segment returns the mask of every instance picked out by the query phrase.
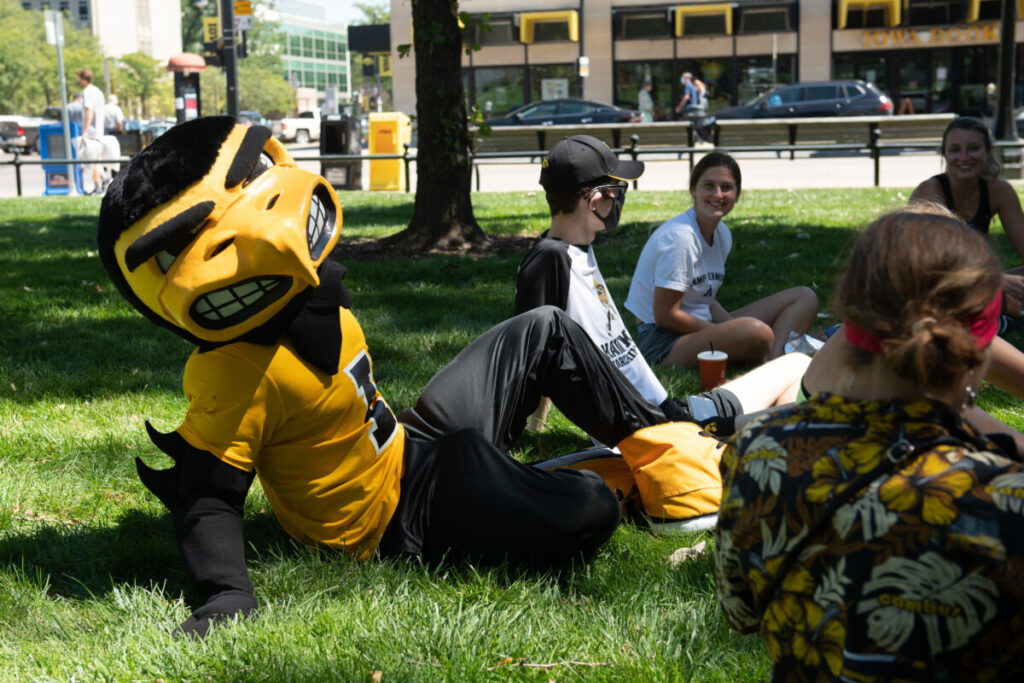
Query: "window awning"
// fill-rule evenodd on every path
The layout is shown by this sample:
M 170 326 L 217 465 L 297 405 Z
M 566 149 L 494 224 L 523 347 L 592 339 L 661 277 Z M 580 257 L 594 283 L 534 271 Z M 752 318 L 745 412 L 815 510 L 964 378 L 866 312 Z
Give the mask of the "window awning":
M 893 27 L 899 26 L 901 19 L 901 13 L 900 0 L 839 0 L 838 9 L 838 20 L 837 25 L 838 29 L 845 29 L 847 24 L 847 16 L 850 9 L 855 8 L 864 10 L 869 9 L 876 9 L 880 8 L 886 10 L 886 26 Z
M 684 24 L 686 16 L 716 15 L 720 15 L 724 18 L 725 32 L 728 36 L 732 34 L 732 3 L 722 3 L 718 4 L 684 5 L 677 5 L 675 8 L 675 37 L 683 37 L 684 33 Z
M 579 43 L 579 18 L 577 10 L 555 10 L 557 11 L 524 12 L 519 15 L 520 35 L 520 42 L 527 44 L 534 43 L 535 26 L 540 23 L 563 23 L 567 25 L 568 31 L 568 40 Z

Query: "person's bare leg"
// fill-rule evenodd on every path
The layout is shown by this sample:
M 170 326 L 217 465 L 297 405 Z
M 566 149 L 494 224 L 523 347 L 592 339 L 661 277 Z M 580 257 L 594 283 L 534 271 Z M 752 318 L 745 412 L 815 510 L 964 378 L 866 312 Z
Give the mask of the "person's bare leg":
M 1001 389 L 1019 398 L 1024 398 L 1024 353 L 1000 337 L 995 337 L 991 344 L 990 354 L 991 360 L 985 379 Z
M 771 327 L 752 316 L 732 319 L 680 337 L 661 362 L 668 365 L 684 365 L 693 367 L 697 365 L 697 354 L 710 348 L 726 352 L 730 361 L 762 363 L 770 352 L 774 339 Z
M 811 361 L 811 357 L 801 353 L 790 353 L 768 362 L 722 385 L 726 389 L 732 392 L 741 402 L 744 414 L 795 401 L 799 390 L 801 380 Z
M 771 326 L 775 338 L 768 358 L 775 358 L 783 355 L 790 332 L 795 331 L 801 334 L 806 333 L 814 321 L 818 308 L 817 295 L 809 287 L 794 287 L 759 300 L 731 312 L 734 317 L 747 316 L 756 318 Z

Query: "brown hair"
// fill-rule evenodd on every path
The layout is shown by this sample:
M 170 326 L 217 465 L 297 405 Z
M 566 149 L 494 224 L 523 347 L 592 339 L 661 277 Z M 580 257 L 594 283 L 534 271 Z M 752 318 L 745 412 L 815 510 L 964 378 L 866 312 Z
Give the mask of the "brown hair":
M 1001 286 L 1001 264 L 982 236 L 940 205 L 917 203 L 883 215 L 869 225 L 860 235 L 852 251 L 847 269 L 838 284 L 835 307 L 838 314 L 885 341 L 882 352 L 888 367 L 899 376 L 921 386 L 948 386 L 959 376 L 983 362 L 983 352 L 975 347 L 975 340 L 962 321 L 980 313 L 991 301 Z M 868 363 L 871 353 L 854 347 L 851 359 L 856 364 Z
M 948 134 L 954 130 L 963 130 L 976 132 L 982 136 L 986 154 L 981 177 L 987 179 L 998 178 L 1002 166 L 993 151 L 994 143 L 991 131 L 980 119 L 968 116 L 959 116 L 951 121 L 943 132 L 940 152 L 944 161 Z
M 94 78 L 94 75 L 92 70 L 88 68 L 80 68 L 76 73 L 77 77 L 91 84 Z
M 694 193 L 702 175 L 712 168 L 720 166 L 726 167 L 733 176 L 736 186 L 737 199 L 740 195 L 742 183 L 741 172 L 738 164 L 732 156 L 722 152 L 710 152 L 703 157 L 695 166 L 690 176 L 690 192 Z

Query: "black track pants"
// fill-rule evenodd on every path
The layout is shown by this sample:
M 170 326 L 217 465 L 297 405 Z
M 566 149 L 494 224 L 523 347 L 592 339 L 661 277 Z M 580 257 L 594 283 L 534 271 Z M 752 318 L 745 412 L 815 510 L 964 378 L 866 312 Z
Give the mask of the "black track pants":
M 379 545 L 381 555 L 418 554 L 427 562 L 467 560 L 487 564 L 508 561 L 516 566 L 557 567 L 580 558 L 589 558 L 614 530 L 620 519 L 619 503 L 603 481 L 593 473 L 570 470 L 544 471 L 518 462 L 493 446 L 477 430 L 461 430 L 432 441 L 408 440 L 406 450 L 406 466 L 399 505 Z
M 547 396 L 576 425 L 605 444 L 614 445 L 637 430 L 667 420 L 659 407 L 649 403 L 597 348 L 583 330 L 561 310 L 551 306 L 544 306 L 519 315 L 495 326 L 472 342 L 430 380 L 414 408 L 403 411 L 399 418 L 410 434 L 420 438 L 434 438 L 466 428 L 476 429 L 498 448 L 505 450 L 516 440 L 542 396 Z

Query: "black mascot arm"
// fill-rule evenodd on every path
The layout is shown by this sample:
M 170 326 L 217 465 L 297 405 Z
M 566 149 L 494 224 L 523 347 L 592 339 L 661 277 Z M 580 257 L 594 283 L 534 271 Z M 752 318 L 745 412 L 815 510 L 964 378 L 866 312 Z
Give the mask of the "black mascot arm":
M 257 607 L 253 586 L 247 574 L 244 550 L 243 505 L 254 476 L 221 461 L 208 452 L 186 445 L 186 449 L 176 466 L 180 468 L 180 503 L 173 508 L 174 534 L 190 583 L 197 593 L 201 604 L 178 628 L 183 635 L 206 636 L 212 622 L 225 618 L 254 615 Z

